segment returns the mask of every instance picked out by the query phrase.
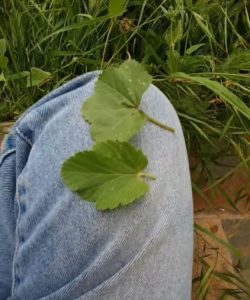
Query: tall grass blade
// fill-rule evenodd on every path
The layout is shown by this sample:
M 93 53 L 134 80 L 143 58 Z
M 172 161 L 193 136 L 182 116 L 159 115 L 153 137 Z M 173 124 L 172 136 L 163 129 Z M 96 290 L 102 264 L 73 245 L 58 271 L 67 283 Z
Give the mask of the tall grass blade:
M 218 82 L 204 77 L 192 76 L 189 75 L 181 72 L 177 72 L 177 73 L 171 75 L 172 78 L 177 78 L 187 80 L 187 81 L 197 83 L 204 86 L 212 91 L 217 95 L 221 97 L 224 101 L 231 105 L 232 108 L 237 110 L 243 114 L 246 118 L 250 120 L 250 109 L 239 97 L 234 94 L 228 89 Z

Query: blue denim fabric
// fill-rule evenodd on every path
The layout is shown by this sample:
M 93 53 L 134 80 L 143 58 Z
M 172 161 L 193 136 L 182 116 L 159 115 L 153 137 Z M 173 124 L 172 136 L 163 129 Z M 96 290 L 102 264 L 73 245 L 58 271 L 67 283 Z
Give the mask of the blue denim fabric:
M 83 101 L 92 94 L 98 72 L 92 72 L 79 77 L 57 89 L 31 107 L 16 123 L 5 141 L 0 158 L 0 299 L 21 300 L 47 299 L 45 300 L 70 299 L 139 299 L 150 300 L 155 299 L 188 300 L 191 294 L 191 278 L 193 243 L 191 186 L 186 149 L 181 126 L 175 111 L 164 95 L 153 84 L 143 96 L 142 108 L 151 116 L 175 128 L 175 134 L 167 132 L 149 123 L 140 132 L 131 142 L 141 148 L 149 158 L 148 170 L 157 176 L 157 180 L 149 182 L 150 190 L 143 198 L 128 206 L 105 212 L 97 211 L 92 203 L 83 201 L 65 187 L 60 178 L 60 170 L 62 162 L 77 151 L 88 149 L 92 143 L 89 132 L 89 125 L 81 118 L 80 111 Z

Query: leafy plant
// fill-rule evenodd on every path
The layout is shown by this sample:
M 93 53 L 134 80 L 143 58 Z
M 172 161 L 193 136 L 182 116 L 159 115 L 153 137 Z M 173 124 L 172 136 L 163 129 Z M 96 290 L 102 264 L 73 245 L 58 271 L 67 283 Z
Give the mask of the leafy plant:
M 145 91 L 149 86 L 151 81 L 151 77 L 138 62 L 129 59 L 120 66 L 107 68 L 99 77 L 95 85 L 95 91 L 94 95 L 85 101 L 82 108 L 82 114 L 91 124 L 91 134 L 93 139 L 97 141 L 104 141 L 95 144 L 92 150 L 78 153 L 64 162 L 61 173 L 62 178 L 69 189 L 77 193 L 84 200 L 96 202 L 96 209 L 113 209 L 120 205 L 125 205 L 130 203 L 142 196 L 148 189 L 148 187 L 141 177 L 156 178 L 150 174 L 142 172 L 147 165 L 147 159 L 142 152 L 126 142 L 140 130 L 147 120 L 166 130 L 174 131 L 173 129 L 147 116 L 140 108 L 140 104 L 142 96 Z
M 95 94 L 84 103 L 82 110 L 82 114 L 86 120 L 91 123 L 91 134 L 94 140 L 98 141 L 105 140 L 110 140 L 127 141 L 138 132 L 141 127 L 145 125 L 146 121 L 149 121 L 167 130 L 174 131 L 173 129 L 147 116 L 139 107 L 141 100 L 143 94 L 149 86 L 152 80 L 152 78 L 139 63 L 133 60 L 126 60 L 119 68 L 115 67 L 111 67 L 107 69 L 100 75 L 95 87 Z
M 129 61 L 122 64 L 119 68 L 113 67 L 106 70 L 100 75 L 95 87 L 95 94 L 84 103 L 82 110 L 82 114 L 91 124 L 91 134 L 94 140 L 111 140 L 128 141 L 146 122 L 146 116 L 139 108 L 142 95 L 151 83 L 152 79 L 150 75 L 146 73 L 141 65 L 134 61 Z
M 151 174 L 143 172 L 148 163 L 147 159 L 140 149 L 138 150 L 127 142 L 121 142 L 109 141 L 96 143 L 90 151 L 80 152 L 76 154 L 72 157 L 65 161 L 62 167 L 62 178 L 70 190 L 76 193 L 85 200 L 96 203 L 96 208 L 101 210 L 108 209 L 113 209 L 121 205 L 126 205 L 143 196 L 148 190 L 148 185 L 144 182 L 143 177 L 154 178 Z

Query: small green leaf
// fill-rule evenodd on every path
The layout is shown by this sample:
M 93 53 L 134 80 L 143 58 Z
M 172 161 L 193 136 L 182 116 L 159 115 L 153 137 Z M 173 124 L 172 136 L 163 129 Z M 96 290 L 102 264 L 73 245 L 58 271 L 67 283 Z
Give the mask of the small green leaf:
M 1 56 L 0 54 L 0 69 L 2 69 L 2 70 L 6 68 L 8 64 L 8 58 L 4 56 Z
M 119 16 L 123 14 L 125 10 L 126 6 L 126 0 L 109 0 L 109 15 L 111 16 L 115 16 L 115 15 Z
M 0 73 L 0 82 L 6 82 L 6 79 L 3 73 Z
M 44 71 L 38 68 L 33 67 L 32 66 L 30 75 L 26 80 L 26 86 L 29 87 L 33 86 L 37 86 L 41 84 L 51 76 L 51 73 L 47 72 Z
M 147 117 L 139 108 L 142 96 L 151 83 L 152 78 L 145 70 L 142 65 L 134 60 L 128 60 L 118 67 L 111 67 L 105 70 L 99 77 L 96 83 L 95 90 L 95 94 L 84 103 L 81 111 L 83 116 L 91 125 L 90 130 L 92 138 L 97 141 L 110 140 L 127 141 L 138 132 L 141 127 L 146 123 Z
M 196 14 L 193 10 L 192 13 L 194 16 L 197 22 L 197 23 L 203 31 L 208 38 L 216 43 L 217 43 L 217 42 L 212 31 L 211 30 L 210 25 L 212 25 L 208 23 L 207 20 L 205 20 L 202 16 L 197 13 Z
M 0 39 L 0 69 L 2 69 L 2 70 L 6 68 L 8 63 L 8 58 L 4 56 L 7 49 L 6 44 L 6 40 L 4 39 Z
M 22 72 L 11 74 L 12 75 L 8 75 L 8 81 L 12 81 L 17 80 L 24 78 L 26 78 L 30 76 L 30 72 L 26 71 L 20 71 Z
M 148 163 L 147 159 L 141 150 L 137 149 L 133 146 L 126 142 L 120 142 L 108 141 L 104 142 L 96 143 L 90 151 L 78 152 L 63 163 L 61 173 L 62 178 L 67 187 L 72 191 L 75 192 L 84 200 L 96 203 L 96 208 L 102 210 L 109 209 L 113 209 L 121 205 L 126 205 L 143 196 L 148 190 L 148 185 L 144 182 L 143 177 L 153 178 L 152 175 L 143 172 Z
M 182 39 L 183 33 L 182 23 L 180 19 L 179 21 L 173 30 L 172 25 L 169 28 L 166 34 L 166 38 L 169 48 L 170 48 L 174 49 L 175 45 L 178 41 Z
M 186 55 L 190 55 L 197 51 L 199 49 L 206 44 L 204 43 L 199 43 L 201 44 L 197 44 L 193 45 L 187 49 L 185 53 Z
M 4 56 L 5 53 L 7 49 L 6 44 L 6 40 L 4 39 L 0 39 L 0 56 Z

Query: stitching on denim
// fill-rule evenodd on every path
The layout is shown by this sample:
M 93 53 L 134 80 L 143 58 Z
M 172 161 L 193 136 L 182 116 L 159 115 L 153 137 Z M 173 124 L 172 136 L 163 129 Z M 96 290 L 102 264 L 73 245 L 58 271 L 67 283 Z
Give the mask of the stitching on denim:
M 15 130 L 18 136 L 32 147 L 33 145 L 31 141 L 26 137 L 24 133 L 22 133 L 22 131 L 17 127 L 16 126 Z
M 15 147 L 14 149 L 11 149 L 3 153 L 1 158 L 0 159 L 0 168 L 2 164 L 6 157 L 10 155 L 15 152 L 16 152 L 16 151 Z
M 15 276 L 16 274 L 16 270 L 15 266 L 16 258 L 19 248 L 20 243 L 19 242 L 19 224 L 21 216 L 20 205 L 19 196 L 19 192 L 17 186 L 18 188 L 19 182 L 19 178 L 17 179 L 16 188 L 16 200 L 18 208 L 18 217 L 17 217 L 15 233 L 16 233 L 16 247 L 14 253 L 12 267 L 12 276 L 13 280 L 12 285 L 12 295 L 14 295 L 14 291 L 16 286 Z
M 15 286 L 16 286 L 15 278 L 16 272 L 15 263 L 17 254 L 19 247 L 19 223 L 21 215 L 20 208 L 19 193 L 18 188 L 19 178 L 17 178 L 16 185 L 16 195 L 15 199 L 17 204 L 18 210 L 18 214 L 16 222 L 16 226 L 15 231 L 16 235 L 16 246 L 14 252 L 12 267 L 12 281 L 13 279 L 12 286 L 12 294 L 14 295 Z M 14 132 L 15 132 L 17 136 L 25 142 L 32 147 L 32 143 L 30 141 L 22 132 L 17 126 L 15 129 L 14 127 Z M 18 298 L 14 296 L 16 300 Z M 15 151 L 17 150 L 15 149 L 14 149 Z

